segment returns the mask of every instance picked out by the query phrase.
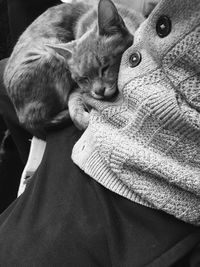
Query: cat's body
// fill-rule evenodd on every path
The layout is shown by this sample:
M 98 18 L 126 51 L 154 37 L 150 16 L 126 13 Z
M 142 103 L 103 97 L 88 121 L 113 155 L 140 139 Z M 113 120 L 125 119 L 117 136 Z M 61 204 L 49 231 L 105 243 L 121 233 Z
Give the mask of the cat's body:
M 110 0 L 100 0 L 98 7 L 90 6 L 84 3 L 76 2 L 69 4 L 63 4 L 50 8 L 33 22 L 20 37 L 7 64 L 4 75 L 4 81 L 9 95 L 14 104 L 20 122 L 28 129 L 33 132 L 42 131 L 50 126 L 64 121 L 69 117 L 68 110 L 68 96 L 72 88 L 79 86 L 81 92 L 89 93 L 93 97 L 99 99 L 110 98 L 116 92 L 116 84 L 120 61 L 123 53 L 132 43 L 132 36 L 136 29 L 143 20 L 141 15 L 133 11 L 129 11 L 124 8 L 119 8 L 120 17 L 117 12 L 115 7 Z M 125 21 L 127 28 L 126 28 L 121 18 Z

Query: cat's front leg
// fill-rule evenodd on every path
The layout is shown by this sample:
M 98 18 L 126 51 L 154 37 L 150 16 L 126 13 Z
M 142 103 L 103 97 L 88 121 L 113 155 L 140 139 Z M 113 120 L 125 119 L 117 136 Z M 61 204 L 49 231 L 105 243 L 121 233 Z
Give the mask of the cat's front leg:
M 74 124 L 77 128 L 81 130 L 85 130 L 87 127 L 89 123 L 89 112 L 87 109 L 83 99 L 82 94 L 79 88 L 70 93 L 68 103 L 69 113 L 72 120 Z

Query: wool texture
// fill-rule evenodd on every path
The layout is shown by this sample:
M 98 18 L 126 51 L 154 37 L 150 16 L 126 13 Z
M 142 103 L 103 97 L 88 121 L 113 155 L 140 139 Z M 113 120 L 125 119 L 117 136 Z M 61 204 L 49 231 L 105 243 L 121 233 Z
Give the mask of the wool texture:
M 135 33 L 133 46 L 126 51 L 122 58 L 118 81 L 119 95 L 113 102 L 101 101 L 88 99 L 88 103 L 94 107 L 91 113 L 89 126 L 75 145 L 72 154 L 73 161 L 88 174 L 107 188 L 133 201 L 149 207 L 164 211 L 188 223 L 200 225 L 200 81 L 200 0 L 162 0 Z M 157 34 L 156 27 L 159 19 L 163 14 L 171 20 L 171 30 L 169 34 L 162 38 Z M 141 56 L 141 61 L 137 66 L 132 67 L 129 59 L 135 52 L 139 52 Z

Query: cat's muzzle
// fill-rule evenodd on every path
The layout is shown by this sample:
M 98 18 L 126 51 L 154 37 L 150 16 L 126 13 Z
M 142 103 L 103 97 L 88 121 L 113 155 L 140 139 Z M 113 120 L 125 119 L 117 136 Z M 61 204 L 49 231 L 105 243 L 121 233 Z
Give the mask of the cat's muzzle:
M 99 100 L 109 100 L 118 94 L 118 90 L 116 86 L 111 86 L 113 87 L 102 87 L 91 91 L 91 96 L 96 99 Z

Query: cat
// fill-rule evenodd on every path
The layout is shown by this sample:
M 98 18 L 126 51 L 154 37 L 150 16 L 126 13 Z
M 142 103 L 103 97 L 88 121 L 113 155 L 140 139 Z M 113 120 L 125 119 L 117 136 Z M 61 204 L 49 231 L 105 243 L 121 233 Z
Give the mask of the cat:
M 121 6 L 116 7 L 111 0 L 100 0 L 98 6 L 76 1 L 71 3 L 65 3 L 50 8 L 36 19 L 22 34 L 15 46 L 6 66 L 4 74 L 4 82 L 8 93 L 13 103 L 20 122 L 26 128 L 36 136 L 40 133 L 44 134 L 49 128 L 69 120 L 69 114 L 71 114 L 71 118 L 79 128 L 86 128 L 88 117 L 80 94 L 85 93 L 99 100 L 110 99 L 117 93 L 117 79 L 121 57 L 124 51 L 132 45 L 134 33 L 144 19 L 141 14 Z M 70 91 L 78 92 L 69 98 Z M 81 115 L 85 114 L 85 123 Z

